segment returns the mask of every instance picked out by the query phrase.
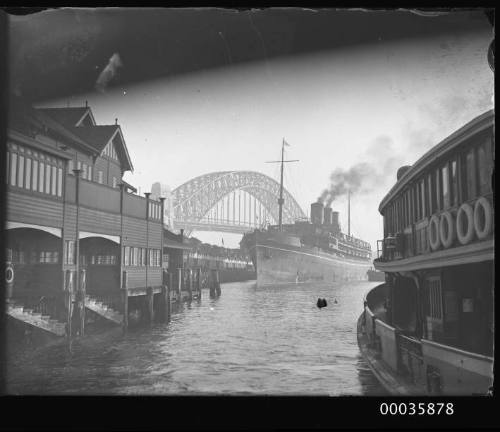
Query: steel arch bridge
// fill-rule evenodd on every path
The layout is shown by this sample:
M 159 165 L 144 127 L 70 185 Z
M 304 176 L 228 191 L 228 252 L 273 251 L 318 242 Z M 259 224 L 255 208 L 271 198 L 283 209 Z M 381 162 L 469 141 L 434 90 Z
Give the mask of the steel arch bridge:
M 172 191 L 174 224 L 175 229 L 184 229 L 187 235 L 194 231 L 218 231 L 236 233 L 244 233 L 263 226 L 269 223 L 275 223 L 278 219 L 278 203 L 280 184 L 268 176 L 258 172 L 248 171 L 224 171 L 205 174 L 190 180 Z M 304 212 L 290 193 L 284 188 L 283 223 L 292 223 L 296 220 L 305 217 Z

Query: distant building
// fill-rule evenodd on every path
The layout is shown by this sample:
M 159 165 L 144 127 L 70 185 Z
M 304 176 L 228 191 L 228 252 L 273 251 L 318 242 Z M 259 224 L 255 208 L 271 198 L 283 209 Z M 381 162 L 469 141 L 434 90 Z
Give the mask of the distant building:
M 173 202 L 173 198 L 170 187 L 167 185 L 157 182 L 152 185 L 151 190 L 151 198 L 156 200 L 161 197 L 165 197 L 164 210 L 164 221 L 170 230 L 174 230 L 174 223 Z

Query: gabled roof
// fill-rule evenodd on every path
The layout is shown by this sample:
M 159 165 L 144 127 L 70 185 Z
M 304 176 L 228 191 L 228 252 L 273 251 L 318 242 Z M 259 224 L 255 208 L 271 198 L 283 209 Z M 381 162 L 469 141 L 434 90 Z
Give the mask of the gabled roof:
M 38 110 L 42 111 L 61 124 L 65 126 L 77 126 L 80 122 L 86 115 L 90 115 L 94 124 L 95 124 L 91 111 L 89 107 L 65 107 L 61 108 L 38 108 Z
M 119 144 L 116 149 L 124 171 L 133 170 L 132 163 L 119 125 L 96 125 L 91 111 L 89 107 L 68 107 L 66 108 L 37 108 L 36 110 L 41 117 L 53 128 L 61 133 L 65 131 L 65 135 L 87 148 L 91 148 L 94 153 L 101 154 L 107 144 L 119 135 Z M 89 126 L 79 125 L 85 116 L 90 116 L 93 125 Z

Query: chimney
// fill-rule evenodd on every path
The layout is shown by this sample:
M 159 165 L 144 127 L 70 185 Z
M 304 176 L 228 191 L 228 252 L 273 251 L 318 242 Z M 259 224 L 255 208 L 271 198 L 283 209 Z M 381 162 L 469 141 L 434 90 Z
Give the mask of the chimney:
M 324 215 L 323 210 L 323 203 L 319 202 L 316 202 L 311 204 L 311 222 L 316 225 L 320 225 L 323 224 L 323 219 Z
M 332 224 L 332 208 L 330 207 L 325 207 L 324 210 L 324 217 L 323 224 L 329 226 L 333 225 Z

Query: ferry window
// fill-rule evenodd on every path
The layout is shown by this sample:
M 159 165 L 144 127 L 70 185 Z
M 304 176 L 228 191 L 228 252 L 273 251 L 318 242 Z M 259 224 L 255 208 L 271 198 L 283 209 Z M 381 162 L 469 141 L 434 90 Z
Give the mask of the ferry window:
M 434 211 L 435 207 L 434 202 L 434 191 L 432 179 L 432 175 L 430 173 L 427 177 L 427 191 L 429 215 L 432 215 Z
M 57 194 L 60 198 L 62 195 L 62 168 L 58 168 L 58 181 L 57 190 Z
M 442 193 L 440 177 L 440 169 L 439 169 L 435 171 L 435 185 L 434 183 L 435 189 L 435 200 L 436 206 L 435 210 L 441 210 L 442 200 Z
M 458 183 L 457 162 L 455 158 L 451 163 L 450 165 L 451 183 L 451 205 L 453 206 L 457 206 L 458 204 Z
M 412 187 L 412 223 L 416 222 L 417 219 L 419 219 L 418 213 L 419 205 L 418 201 L 419 199 L 418 188 L 418 184 Z
M 427 216 L 425 189 L 425 180 L 421 180 L 420 183 L 420 190 L 421 198 L 420 196 L 421 214 L 421 218 L 423 218 Z
M 50 165 L 47 164 L 46 166 L 45 175 L 45 193 L 49 194 L 50 192 L 50 174 L 51 172 Z
M 447 164 L 441 168 L 442 178 L 441 176 L 442 184 L 442 209 L 448 209 L 450 206 L 451 201 L 450 198 L 450 194 L 449 171 L 448 164 Z
M 51 181 L 52 179 L 51 188 L 51 194 L 53 195 L 57 195 L 57 189 L 56 191 L 57 181 L 57 168 L 56 166 L 52 166 L 52 174 Z
M 25 186 L 27 189 L 31 189 L 31 164 L 32 160 L 30 158 L 26 158 L 26 174 L 25 181 L 26 179 Z
M 428 278 L 429 296 L 429 315 L 434 318 L 438 319 L 442 319 L 442 307 L 441 284 L 439 278 Z
M 45 169 L 45 164 L 42 162 L 40 162 L 39 176 L 38 189 L 39 192 L 43 192 L 44 191 L 44 187 Z
M 72 175 L 74 175 L 73 171 L 74 167 L 74 162 L 73 160 L 69 160 L 68 163 L 68 173 Z
M 479 146 L 477 154 L 478 158 L 479 184 L 480 194 L 483 195 L 491 192 L 491 165 L 492 159 L 491 152 L 490 143 L 491 142 L 487 141 L 480 146 Z
M 11 160 L 10 167 L 11 165 L 10 180 L 10 184 L 14 186 L 16 186 L 17 182 L 16 183 L 17 177 L 17 155 L 16 153 L 12 153 L 11 156 Z
M 466 156 L 466 171 L 467 193 L 467 199 L 473 199 L 476 195 L 476 175 L 475 160 L 474 149 L 471 149 Z
M 36 191 L 38 187 L 38 162 L 37 160 L 33 160 L 33 172 L 32 176 L 33 186 L 32 190 Z
M 23 187 L 24 185 L 24 156 L 19 156 L 19 162 L 18 173 L 17 184 L 19 187 Z
M 6 180 L 7 184 L 9 182 L 10 174 L 9 168 L 10 162 L 10 157 L 11 157 L 9 152 L 7 152 L 6 163 Z

